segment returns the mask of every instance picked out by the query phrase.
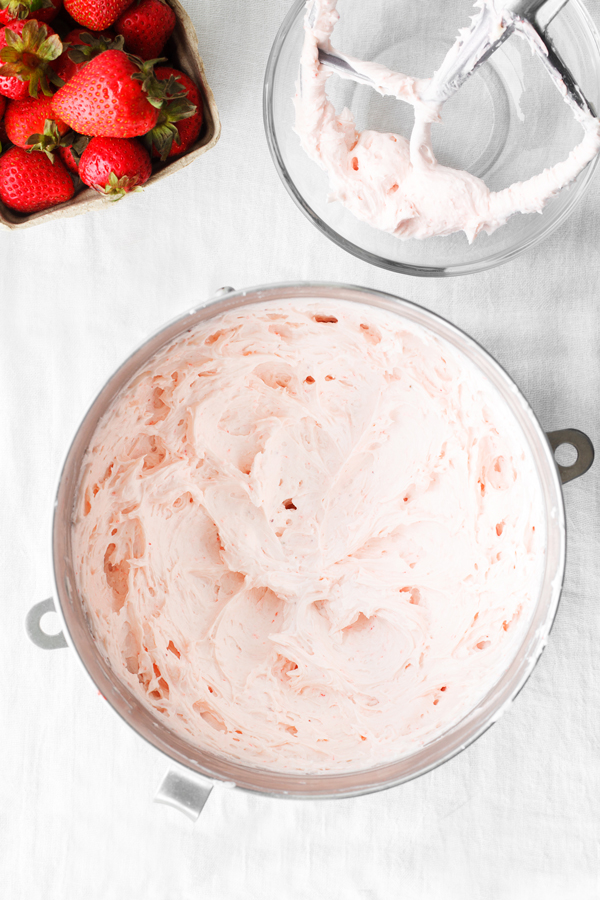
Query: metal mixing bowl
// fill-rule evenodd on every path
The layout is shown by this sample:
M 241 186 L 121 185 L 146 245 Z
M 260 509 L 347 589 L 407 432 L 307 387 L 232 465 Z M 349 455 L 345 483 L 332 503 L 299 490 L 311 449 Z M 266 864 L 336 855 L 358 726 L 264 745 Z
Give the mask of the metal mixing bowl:
M 225 288 L 217 297 L 184 314 L 157 333 L 132 354 L 108 381 L 87 413 L 68 452 L 56 496 L 52 536 L 57 610 L 62 620 L 63 634 L 48 636 L 40 627 L 41 616 L 54 606 L 52 599 L 36 605 L 30 612 L 27 625 L 31 638 L 44 648 L 67 646 L 66 637 L 99 691 L 125 722 L 169 759 L 184 766 L 188 773 L 169 773 L 157 798 L 175 804 L 192 816 L 197 815 L 214 783 L 223 782 L 274 796 L 321 798 L 348 797 L 384 789 L 412 779 L 447 761 L 482 734 L 510 704 L 529 677 L 547 641 L 559 600 L 565 564 L 565 520 L 561 482 L 584 472 L 594 459 L 590 442 L 581 432 L 555 433 L 550 442 L 528 404 L 513 381 L 494 359 L 470 337 L 437 315 L 403 299 L 367 289 L 333 284 L 302 283 L 269 286 L 236 292 Z M 497 683 L 462 720 L 412 754 L 394 762 L 363 771 L 313 775 L 281 773 L 249 766 L 200 749 L 169 728 L 168 721 L 145 706 L 116 675 L 93 637 L 76 587 L 71 540 L 71 520 L 84 456 L 101 418 L 130 379 L 149 362 L 156 352 L 194 326 L 223 312 L 252 304 L 288 299 L 328 299 L 364 304 L 390 311 L 440 337 L 469 359 L 485 384 L 495 390 L 508 410 L 536 466 L 545 513 L 547 540 L 545 564 L 539 595 L 521 645 Z M 551 447 L 566 442 L 576 445 L 580 457 L 574 465 L 558 470 Z

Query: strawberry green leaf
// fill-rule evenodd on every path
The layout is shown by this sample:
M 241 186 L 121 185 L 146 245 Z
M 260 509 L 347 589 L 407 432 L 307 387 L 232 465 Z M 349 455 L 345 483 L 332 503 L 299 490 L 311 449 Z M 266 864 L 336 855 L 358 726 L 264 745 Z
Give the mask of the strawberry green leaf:
M 145 61 L 134 55 L 128 54 L 128 58 L 138 67 L 140 71 L 132 75 L 132 79 L 142 82 L 142 88 L 147 95 L 148 102 L 157 109 L 161 109 L 166 102 L 176 97 L 185 96 L 185 90 L 179 82 L 172 78 L 167 82 L 157 79 L 153 68 L 158 63 L 167 62 L 166 58 L 158 58 Z M 170 82 L 174 82 L 170 89 L 172 93 L 168 93 Z
M 88 62 L 96 56 L 105 51 L 111 49 L 124 51 L 124 37 L 119 35 L 113 39 L 109 39 L 92 35 L 87 33 L 82 33 L 79 38 L 83 43 L 80 45 L 74 45 L 68 52 L 68 56 L 71 61 L 77 64 Z
M 70 146 L 73 155 L 77 163 L 78 163 L 83 153 L 91 139 L 89 136 L 79 135 L 74 132 L 70 132 L 65 138 L 70 136 L 72 140 L 70 144 L 66 142 L 65 146 Z
M 142 140 L 150 153 L 152 148 L 156 148 L 162 162 L 166 161 L 172 147 L 173 141 L 177 144 L 181 143 L 179 132 L 175 123 L 195 114 L 197 107 L 187 99 L 187 96 L 179 97 L 169 102 L 162 108 L 156 125 Z M 171 76 L 170 81 L 175 79 Z
M 103 194 L 113 201 L 117 201 L 130 192 L 141 192 L 142 188 L 138 184 L 138 175 L 132 177 L 124 176 L 119 179 L 114 172 L 111 171 L 108 182 L 105 186 L 97 185 L 93 185 L 94 189 Z
M 74 132 L 70 132 L 63 136 L 60 135 L 56 122 L 50 119 L 46 119 L 43 133 L 30 135 L 27 141 L 29 152 L 34 151 L 44 152 L 50 161 L 54 163 L 54 151 L 61 146 L 70 146 L 73 141 Z
M 7 27 L 5 33 L 5 37 L 7 46 L 12 47 L 17 45 L 21 42 L 21 38 L 18 34 Z
M 53 34 L 43 41 L 39 48 L 38 54 L 42 59 L 51 61 L 56 59 L 63 53 L 63 46 L 58 34 Z

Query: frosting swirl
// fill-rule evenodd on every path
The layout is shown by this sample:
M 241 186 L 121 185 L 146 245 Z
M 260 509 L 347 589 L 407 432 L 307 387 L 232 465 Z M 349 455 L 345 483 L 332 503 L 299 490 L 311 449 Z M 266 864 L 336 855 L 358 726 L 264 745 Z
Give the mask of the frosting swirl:
M 450 345 L 399 316 L 354 303 L 298 300 L 240 308 L 203 323 L 154 356 L 122 391 L 98 425 L 84 462 L 73 524 L 73 550 L 78 586 L 97 637 L 116 672 L 143 701 L 195 744 L 252 765 L 281 770 L 312 772 L 360 769 L 395 759 L 431 740 L 469 711 L 505 670 L 536 600 L 544 551 L 543 509 L 534 465 L 510 411 L 473 366 Z

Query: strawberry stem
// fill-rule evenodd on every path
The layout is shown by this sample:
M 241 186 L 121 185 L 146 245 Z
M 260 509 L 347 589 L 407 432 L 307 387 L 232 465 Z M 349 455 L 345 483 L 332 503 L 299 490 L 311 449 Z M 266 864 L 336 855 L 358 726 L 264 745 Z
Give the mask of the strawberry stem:
M 43 133 L 31 134 L 27 141 L 29 152 L 34 151 L 44 152 L 50 161 L 54 163 L 54 151 L 59 147 L 66 147 L 72 144 L 74 136 L 73 131 L 61 137 L 55 121 L 46 118 Z
M 165 103 L 176 98 L 186 96 L 186 91 L 178 81 L 172 77 L 167 81 L 157 79 L 153 68 L 157 63 L 167 62 L 167 58 L 158 58 L 145 61 L 134 55 L 128 54 L 129 60 L 141 70 L 132 75 L 132 79 L 140 81 L 143 89 L 146 93 L 148 102 L 156 108 L 161 109 Z
M 123 51 L 124 45 L 124 39 L 122 35 L 118 35 L 113 39 L 97 36 L 85 32 L 80 34 L 79 39 L 82 43 L 72 46 L 68 52 L 68 57 L 72 62 L 77 64 L 89 62 L 93 58 L 101 53 L 111 49 Z

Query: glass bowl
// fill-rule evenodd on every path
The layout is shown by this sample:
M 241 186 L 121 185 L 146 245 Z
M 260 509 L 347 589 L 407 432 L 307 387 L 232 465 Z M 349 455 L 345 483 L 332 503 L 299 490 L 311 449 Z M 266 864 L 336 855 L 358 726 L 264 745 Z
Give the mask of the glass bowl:
M 57 604 L 64 634 L 103 697 L 134 731 L 174 762 L 203 777 L 272 796 L 304 798 L 342 798 L 381 790 L 417 777 L 449 760 L 480 736 L 508 708 L 529 677 L 546 643 L 557 609 L 563 581 L 566 543 L 565 518 L 560 478 L 549 442 L 529 405 L 511 378 L 480 345 L 449 322 L 421 307 L 392 295 L 356 287 L 336 284 L 298 283 L 267 286 L 224 294 L 185 313 L 159 331 L 130 356 L 108 381 L 87 412 L 68 452 L 55 501 L 53 528 L 53 558 Z M 290 300 L 333 300 L 360 304 L 392 312 L 404 320 L 421 327 L 450 344 L 474 366 L 483 385 L 490 387 L 507 409 L 535 465 L 545 512 L 546 550 L 542 580 L 537 601 L 514 657 L 508 660 L 503 675 L 465 717 L 412 753 L 393 762 L 360 771 L 323 774 L 278 772 L 244 764 L 200 748 L 169 727 L 168 721 L 144 705 L 113 669 L 94 637 L 77 589 L 72 544 L 72 517 L 83 460 L 101 418 L 127 383 L 164 347 L 193 327 L 225 312 L 258 303 Z
M 517 214 L 491 235 L 479 234 L 470 246 L 464 233 L 405 242 L 358 220 L 339 202 L 328 202 L 328 175 L 306 155 L 294 130 L 295 109 L 292 102 L 298 81 L 305 6 L 304 0 L 295 0 L 275 39 L 267 66 L 264 88 L 264 120 L 269 147 L 279 175 L 297 205 L 321 232 L 347 251 L 368 262 L 404 274 L 441 277 L 482 271 L 510 260 L 555 230 L 568 216 L 587 187 L 597 163 L 597 157 L 574 182 L 548 201 L 542 214 Z M 442 124 L 433 127 L 433 148 L 440 163 L 465 170 L 483 179 L 492 191 L 529 178 L 560 161 L 582 140 L 583 132 L 544 69 L 542 62 L 518 36 L 511 36 L 444 106 Z M 393 0 L 339 0 L 340 20 L 333 34 L 334 47 L 356 57 L 376 61 L 415 77 L 430 77 L 475 11 L 471 0 Z M 594 108 L 600 107 L 600 38 L 581 0 L 571 0 L 551 24 L 547 33 Z M 333 76 L 328 79 L 327 93 L 339 112 L 348 106 L 360 130 L 367 128 L 410 136 L 413 119 L 412 107 L 391 98 L 384 98 L 369 88 Z

